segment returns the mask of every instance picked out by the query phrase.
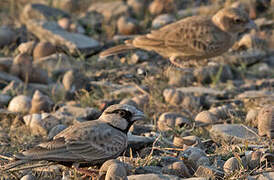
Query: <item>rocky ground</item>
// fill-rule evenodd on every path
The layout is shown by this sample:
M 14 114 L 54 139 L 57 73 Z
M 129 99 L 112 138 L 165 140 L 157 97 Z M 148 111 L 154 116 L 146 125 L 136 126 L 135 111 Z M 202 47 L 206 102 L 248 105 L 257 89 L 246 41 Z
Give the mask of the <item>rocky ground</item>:
M 202 1 L 174 0 L 129 0 L 125 1 L 113 0 L 51 0 L 0 0 L 0 117 L 0 164 L 6 164 L 13 153 L 33 147 L 37 143 L 48 140 L 72 124 L 96 119 L 107 106 L 117 103 L 127 103 L 137 107 L 145 112 L 147 119 L 132 126 L 128 135 L 129 141 L 128 150 L 116 160 L 110 160 L 100 167 L 91 167 L 94 171 L 94 178 L 108 179 L 151 180 L 163 179 L 167 180 L 184 179 L 200 180 L 209 179 L 274 179 L 274 155 L 273 151 L 274 123 L 274 2 L 254 0 L 229 1 L 215 0 Z M 226 53 L 221 56 L 210 59 L 206 65 L 183 70 L 175 67 L 167 60 L 153 52 L 135 51 L 101 60 L 98 56 L 99 52 L 137 34 L 142 34 L 190 15 L 211 15 L 224 6 L 242 6 L 256 23 L 258 29 L 243 33 L 236 44 Z M 59 165 L 37 167 L 33 164 L 21 167 L 12 173 L 0 174 L 1 179 L 83 179 L 83 174 Z M 38 162 L 44 166 L 47 162 Z

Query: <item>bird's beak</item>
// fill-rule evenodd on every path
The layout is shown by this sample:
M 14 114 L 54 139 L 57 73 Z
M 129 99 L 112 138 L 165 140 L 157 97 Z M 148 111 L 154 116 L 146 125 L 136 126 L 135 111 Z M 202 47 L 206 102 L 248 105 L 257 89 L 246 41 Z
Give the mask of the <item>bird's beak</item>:
M 255 24 L 253 20 L 249 20 L 249 21 L 246 26 L 247 29 L 253 29 L 258 30 L 258 28 L 256 24 Z
M 134 121 L 141 120 L 145 118 L 145 114 L 143 112 L 139 111 L 138 111 L 133 115 L 135 116 L 131 119 Z

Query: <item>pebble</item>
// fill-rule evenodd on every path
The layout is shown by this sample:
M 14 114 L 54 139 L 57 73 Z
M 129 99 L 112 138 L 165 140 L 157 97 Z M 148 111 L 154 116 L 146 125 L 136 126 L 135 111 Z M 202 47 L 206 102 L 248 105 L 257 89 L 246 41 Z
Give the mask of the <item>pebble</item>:
M 175 89 L 168 88 L 163 90 L 163 96 L 166 102 L 174 106 L 181 106 L 184 108 L 195 111 L 196 110 L 200 109 L 201 102 L 200 101 L 200 97 L 198 96 L 193 96 L 193 95 L 188 93 L 184 93 L 179 90 Z
M 0 107 L 4 107 L 8 105 L 10 100 L 11 100 L 11 96 L 4 94 L 0 94 Z
M 171 128 L 179 127 L 183 127 L 185 125 L 191 125 L 191 123 L 189 119 L 180 114 L 172 112 L 168 112 L 161 114 L 157 123 L 157 126 L 160 131 L 167 131 L 173 129 Z
M 164 174 L 175 175 L 181 177 L 191 177 L 191 175 L 187 167 L 182 161 L 177 161 L 179 162 L 175 162 L 167 166 L 164 166 L 162 169 L 162 173 Z
M 111 164 L 108 169 L 106 175 L 105 180 L 121 179 L 126 180 L 127 180 L 127 172 L 125 168 L 122 163 L 114 163 L 116 164 Z
M 175 17 L 173 15 L 169 14 L 162 14 L 158 16 L 152 21 L 152 28 L 154 29 L 158 29 L 166 25 L 176 21 Z
M 69 31 L 70 29 L 70 27 L 71 23 L 72 23 L 70 18 L 64 17 L 62 19 L 61 17 L 58 21 L 58 25 L 64 29 L 64 30 Z
M 33 51 L 33 57 L 36 62 L 39 58 L 40 58 L 48 56 L 55 53 L 56 51 L 56 47 L 52 44 L 49 42 L 39 42 L 35 47 Z
M 121 16 L 122 15 L 129 14 L 129 6 L 121 1 L 115 1 L 111 2 L 104 2 L 92 3 L 92 5 L 90 6 L 88 11 L 95 11 L 102 14 L 103 15 L 105 20 L 108 21 L 113 20 L 111 19 L 116 19 L 116 18 Z
M 247 161 L 247 164 L 250 169 L 254 169 L 260 166 L 261 156 L 262 158 L 263 153 L 259 151 L 255 151 L 253 152 L 252 152 L 248 154 L 245 156 Z
M 0 48 L 1 48 L 10 44 L 14 42 L 15 42 L 15 41 L 17 38 L 17 36 L 14 31 L 10 28 L 6 26 L 1 26 L 0 29 Z
M 138 17 L 143 17 L 145 13 L 144 13 L 146 9 L 147 3 L 147 1 L 145 0 L 127 0 L 127 5 L 132 9 L 134 14 Z
M 47 96 L 43 94 L 38 90 L 36 90 L 34 94 L 31 102 L 31 106 L 30 113 L 35 113 L 46 112 L 50 112 L 52 108 L 53 104 L 53 103 L 48 96 Z
M 176 6 L 174 0 L 153 0 L 151 4 L 149 6 L 149 10 L 150 14 L 154 15 L 158 15 L 164 13 L 172 13 L 176 12 Z
M 179 180 L 182 179 L 177 176 L 169 175 L 153 174 L 141 174 L 139 175 L 131 175 L 127 177 L 128 179 L 129 180 Z
M 214 168 L 209 166 L 205 166 L 201 165 L 202 166 L 199 166 L 194 175 L 194 176 L 199 177 L 203 177 L 217 179 L 222 179 L 224 175 L 224 173 L 223 172 L 218 170 Z
M 136 34 L 138 31 L 138 21 L 135 19 L 130 17 L 122 16 L 118 19 L 117 24 L 118 32 L 123 35 L 127 35 Z
M 19 180 L 35 180 L 38 179 L 34 176 L 30 174 L 28 174 L 24 176 Z
M 66 91 L 73 92 L 75 92 L 81 89 L 86 89 L 86 87 L 88 83 L 89 82 L 87 77 L 79 70 L 69 70 L 64 74 L 62 82 Z
M 259 140 L 259 136 L 252 130 L 246 126 L 241 124 L 219 124 L 217 125 L 213 125 L 211 129 L 210 130 L 210 135 L 212 139 L 216 142 L 221 143 L 223 142 L 231 144 L 230 143 L 236 144 L 234 143 L 243 143 L 247 141 L 252 142 L 256 142 Z
M 12 112 L 16 112 L 25 113 L 29 112 L 29 111 L 31 107 L 31 100 L 28 96 L 22 95 L 18 95 L 18 96 L 13 97 L 8 106 L 8 110 Z
M 27 55 L 32 55 L 33 53 L 33 51 L 36 45 L 36 42 L 34 41 L 30 41 L 22 43 L 18 46 L 17 50 L 18 48 L 18 50 L 21 54 L 24 53 L 29 54 Z
M 205 125 L 207 129 L 210 129 L 211 127 L 211 125 L 215 124 L 218 120 L 218 118 L 212 113 L 208 111 L 203 111 L 199 113 L 198 113 L 195 118 L 195 121 L 197 124 L 202 126 Z
M 62 122 L 58 119 L 50 114 L 46 113 L 42 113 L 44 114 L 33 114 L 24 116 L 23 119 L 25 123 L 30 129 L 32 134 L 35 135 L 44 136 L 48 136 L 49 131 L 54 127 Z
M 62 124 L 59 124 L 55 126 L 51 129 L 50 130 L 48 134 L 48 138 L 49 140 L 53 138 L 55 136 L 62 131 L 68 127 Z
M 225 163 L 223 167 L 225 173 L 226 172 L 228 174 L 230 174 L 234 172 L 239 170 L 240 168 L 240 164 L 237 158 L 236 157 L 232 157 L 228 159 Z

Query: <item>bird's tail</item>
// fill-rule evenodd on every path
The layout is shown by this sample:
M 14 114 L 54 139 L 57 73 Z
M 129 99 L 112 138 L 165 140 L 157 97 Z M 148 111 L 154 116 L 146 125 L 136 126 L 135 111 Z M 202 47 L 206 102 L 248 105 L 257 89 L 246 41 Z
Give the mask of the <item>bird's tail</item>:
M 130 44 L 129 42 L 131 41 L 126 41 L 126 44 L 118 45 L 114 47 L 108 49 L 100 53 L 99 56 L 101 58 L 111 56 L 117 54 L 119 54 L 125 52 L 129 50 L 135 49 L 137 48 Z
M 16 167 L 29 162 L 29 160 L 17 160 L 15 161 L 2 166 L 0 166 L 0 172 L 4 172 L 12 169 Z

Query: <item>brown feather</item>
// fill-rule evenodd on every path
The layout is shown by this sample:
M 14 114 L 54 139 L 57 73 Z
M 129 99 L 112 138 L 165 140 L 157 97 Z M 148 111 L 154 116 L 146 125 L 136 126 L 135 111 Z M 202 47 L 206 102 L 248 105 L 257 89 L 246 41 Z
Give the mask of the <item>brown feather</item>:
M 122 53 L 132 49 L 136 49 L 136 48 L 128 44 L 121 44 L 123 45 L 118 45 L 114 47 L 108 49 L 104 51 L 99 54 L 100 58 L 111 56 L 113 55 Z

